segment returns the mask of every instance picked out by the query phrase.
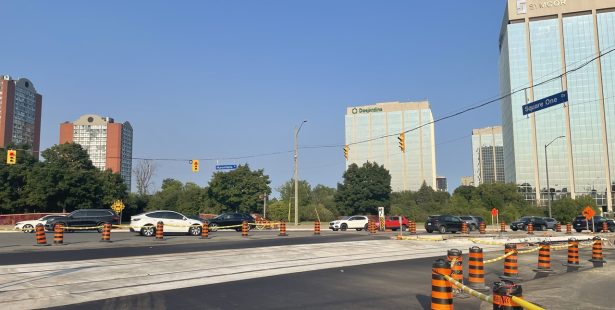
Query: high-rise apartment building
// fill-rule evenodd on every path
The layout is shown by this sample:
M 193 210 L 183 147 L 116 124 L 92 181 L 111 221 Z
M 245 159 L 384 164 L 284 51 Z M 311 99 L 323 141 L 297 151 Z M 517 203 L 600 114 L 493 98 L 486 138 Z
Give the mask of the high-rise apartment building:
M 391 174 L 391 186 L 393 191 L 418 190 L 424 182 L 433 189 L 437 189 L 436 182 L 435 142 L 433 118 L 428 101 L 420 102 L 389 102 L 366 106 L 348 107 L 345 119 L 345 137 L 346 143 L 349 147 L 347 165 L 354 163 L 361 166 L 368 161 L 377 163 L 384 166 Z M 398 137 L 400 133 L 405 132 L 405 153 L 400 150 Z
M 604 210 L 612 211 L 615 174 L 615 52 L 609 53 L 615 46 L 615 0 L 508 0 L 499 41 L 500 57 L 501 91 L 503 95 L 513 93 L 502 101 L 505 173 L 506 181 L 518 184 L 528 200 L 544 204 L 550 194 L 556 199 L 561 196 L 591 195 Z M 568 91 L 568 102 L 523 116 L 522 106 L 563 91 Z
M 14 80 L 9 75 L 0 76 L 0 147 L 4 148 L 11 143 L 18 145 L 27 145 L 30 149 L 34 157 L 38 158 L 40 149 L 40 131 L 41 123 L 42 95 L 38 94 L 31 81 L 25 78 Z
M 60 125 L 60 143 L 69 143 L 73 142 L 79 144 L 87 151 L 94 166 L 102 170 L 110 169 L 115 173 L 119 173 L 123 178 L 129 189 L 131 185 L 133 129 L 129 122 L 119 123 L 115 123 L 112 118 L 95 115 L 84 115 L 72 123 L 66 122 Z
M 436 190 L 445 192 L 449 190 L 448 189 L 447 178 L 443 176 L 437 176 L 436 179 Z
M 504 169 L 504 152 L 502 136 L 502 130 L 501 126 L 496 126 L 478 129 L 473 129 L 472 134 L 473 174 L 474 184 L 477 186 L 484 183 L 488 183 L 505 182 Z

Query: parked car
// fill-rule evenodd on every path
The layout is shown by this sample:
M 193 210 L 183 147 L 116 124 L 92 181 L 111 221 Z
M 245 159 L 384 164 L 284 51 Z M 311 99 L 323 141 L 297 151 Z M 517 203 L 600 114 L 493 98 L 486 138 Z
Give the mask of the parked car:
M 461 229 L 463 221 L 460 217 L 456 216 L 446 215 L 437 215 L 435 216 L 429 216 L 425 223 L 425 228 L 428 233 L 433 233 L 431 232 L 437 231 L 443 234 L 447 232 L 455 233 L 462 230 Z
M 14 227 L 15 230 L 20 230 L 24 232 L 25 233 L 32 233 L 35 231 L 35 227 L 39 224 L 46 225 L 47 221 L 55 218 L 64 216 L 67 214 L 53 214 L 51 215 L 46 215 L 36 220 L 30 220 L 17 222 Z
M 367 216 L 362 216 L 352 216 L 338 220 L 333 221 L 329 223 L 329 228 L 335 231 L 342 230 L 340 231 L 345 231 L 348 229 L 356 229 L 357 231 L 366 230 L 368 229 L 368 221 L 369 221 Z
M 73 211 L 69 215 L 57 217 L 46 222 L 45 226 L 45 230 L 52 231 L 56 223 L 62 224 L 64 227 L 76 227 L 84 228 L 84 230 L 91 229 L 97 229 L 99 232 L 103 230 L 100 226 L 106 223 L 117 224 L 119 220 L 119 216 L 114 211 L 107 209 L 81 209 Z M 68 228 L 67 231 L 72 231 Z
M 397 231 L 400 227 L 399 220 L 400 216 L 385 216 L 385 229 L 390 229 L 394 231 Z M 402 216 L 401 215 L 402 223 L 402 231 L 406 231 L 408 229 L 409 223 L 408 219 L 406 217 Z M 380 223 L 378 218 L 377 217 L 374 221 L 375 224 L 377 229 L 381 228 L 380 227 Z
M 510 228 L 514 231 L 521 230 L 527 230 L 527 227 L 529 223 L 533 223 L 534 230 L 539 230 L 543 231 L 547 230 L 547 223 L 544 219 L 543 217 L 533 216 L 525 216 L 518 219 L 520 220 L 515 221 L 510 224 Z
M 484 223 L 484 219 L 483 218 L 478 216 L 473 216 L 469 215 L 467 216 L 460 216 L 460 220 L 461 219 L 467 223 L 470 231 L 474 231 L 478 229 L 479 228 L 481 223 Z
M 593 216 L 593 229 L 592 226 L 592 221 L 591 219 L 588 226 L 587 219 L 583 216 L 577 216 L 573 221 L 572 225 L 574 229 L 578 232 L 582 232 L 582 231 L 587 229 L 589 225 L 589 229 L 595 232 L 597 231 L 601 231 L 602 229 L 603 222 L 607 222 L 607 226 L 610 232 L 615 232 L 615 221 L 599 216 Z
M 154 236 L 156 232 L 156 226 L 158 222 L 163 222 L 163 233 L 182 233 L 197 236 L 201 234 L 201 229 L 202 221 L 189 218 L 178 212 L 166 210 L 160 210 L 158 211 L 152 211 L 133 216 L 131 216 L 130 229 L 131 232 L 139 232 L 139 234 L 147 237 Z
M 248 227 L 249 231 L 253 225 L 249 225 L 255 223 L 254 218 L 250 214 L 242 213 L 223 213 L 214 218 L 207 221 L 209 226 L 209 230 L 213 231 L 217 231 L 219 229 L 234 229 L 237 231 L 241 231 L 242 228 L 236 225 L 241 225 L 245 220 L 249 223 Z M 233 226 L 234 227 L 225 228 L 229 226 Z
M 548 217 L 543 217 L 546 223 L 547 229 L 550 229 L 554 231 L 556 230 L 556 224 L 560 223 L 556 219 Z

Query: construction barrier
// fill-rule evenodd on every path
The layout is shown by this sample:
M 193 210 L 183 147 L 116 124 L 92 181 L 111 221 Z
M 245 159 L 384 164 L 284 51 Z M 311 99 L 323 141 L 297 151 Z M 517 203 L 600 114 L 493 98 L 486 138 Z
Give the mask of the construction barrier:
M 451 277 L 457 281 L 463 283 L 463 262 L 462 251 L 457 249 L 452 249 L 447 251 L 447 258 L 451 268 Z M 456 295 L 462 292 L 454 289 L 453 291 Z
M 248 232 L 249 228 L 248 223 L 247 221 L 243 221 L 242 224 L 241 228 L 242 236 L 242 237 L 246 237 L 248 236 Z
M 475 290 L 482 291 L 486 291 L 490 289 L 485 286 L 485 281 L 484 258 L 483 249 L 477 246 L 469 247 L 468 270 L 468 282 L 469 287 Z
M 286 229 L 286 224 L 283 220 L 280 224 L 279 236 L 287 236 Z
M 111 224 L 107 223 L 106 222 L 103 226 L 102 234 L 100 242 L 111 242 L 110 235 L 111 228 Z
M 599 237 L 594 237 L 594 243 L 592 247 L 592 257 L 593 258 L 588 261 L 592 262 L 594 267 L 603 267 L 604 263 L 607 263 L 604 259 L 602 245 L 602 239 Z
M 208 239 L 209 237 L 209 226 L 207 222 L 205 222 L 202 224 L 201 233 L 201 239 Z
M 35 230 L 36 228 L 36 245 L 40 246 L 44 246 L 48 245 L 46 241 L 45 230 L 44 225 L 42 224 L 37 224 Z
M 567 223 L 566 226 L 566 234 L 572 234 L 572 227 L 571 223 Z
M 462 223 L 461 232 L 463 234 L 467 234 L 465 235 L 469 234 L 468 225 L 468 224 L 464 222 Z
M 160 241 L 164 240 L 164 225 L 162 221 L 158 221 L 160 222 L 157 222 L 155 234 L 155 240 Z
M 504 271 L 503 276 L 499 277 L 505 280 L 512 281 L 519 281 L 520 279 L 518 275 L 518 259 L 517 248 L 516 244 L 511 243 L 507 243 L 505 246 L 505 253 L 510 255 L 505 258 L 504 265 Z
M 533 223 L 528 223 L 527 228 L 527 234 L 531 234 L 530 235 L 534 234 L 534 228 Z
M 483 222 L 481 222 L 479 226 L 479 233 L 482 234 L 486 234 L 486 224 Z
M 432 278 L 431 283 L 432 287 L 431 300 L 431 310 L 453 310 L 453 300 L 452 285 L 445 277 L 451 273 L 450 263 L 442 259 L 437 259 L 432 266 Z
M 504 281 L 502 282 L 495 282 L 493 288 L 493 293 L 492 297 L 493 301 L 493 310 L 521 310 L 524 308 L 521 306 L 512 299 L 512 295 L 518 298 L 522 298 L 522 288 L 520 285 L 510 282 Z
M 602 233 L 607 233 L 609 232 L 608 227 L 608 225 L 606 221 L 602 223 Z
M 558 232 L 562 232 L 561 228 L 561 224 L 559 223 L 558 222 L 555 226 L 555 231 Z
M 320 235 L 320 221 L 315 221 L 314 224 L 314 235 Z
M 63 236 L 64 230 L 62 224 L 58 223 L 57 222 L 54 226 L 54 237 L 53 244 L 56 245 L 62 245 L 63 243 Z
M 409 224 L 409 228 L 410 234 L 415 235 L 417 232 L 416 222 L 414 221 L 410 221 Z
M 506 231 L 506 224 L 503 222 L 501 222 L 500 225 L 500 231 L 501 233 L 505 233 Z
M 534 269 L 535 272 L 540 273 L 544 273 L 546 274 L 553 273 L 553 270 L 551 268 L 551 257 L 550 253 L 551 249 L 550 243 L 545 241 L 540 243 L 540 248 L 539 252 L 538 259 L 537 269 Z
M 568 242 L 568 254 L 567 263 L 563 265 L 568 267 L 567 271 L 569 272 L 576 271 L 581 267 L 579 257 L 579 245 L 578 241 L 574 238 L 570 238 Z

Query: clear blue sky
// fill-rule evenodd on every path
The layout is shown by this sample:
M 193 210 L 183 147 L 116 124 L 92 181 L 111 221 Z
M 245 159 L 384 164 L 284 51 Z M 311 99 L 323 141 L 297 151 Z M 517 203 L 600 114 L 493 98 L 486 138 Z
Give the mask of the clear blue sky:
M 505 1 L 407 1 L 317 0 L 293 1 L 18 1 L 0 0 L 1 41 L 0 46 L 0 74 L 30 78 L 43 97 L 41 149 L 58 144 L 60 123 L 90 113 L 113 117 L 117 121 L 130 121 L 134 128 L 133 156 L 149 158 L 220 158 L 289 151 L 293 149 L 293 128 L 303 120 L 308 120 L 300 134 L 300 146 L 344 144 L 344 116 L 346 107 L 386 101 L 429 100 L 435 118 L 499 96 L 498 41 Z M 461 175 L 472 175 L 471 152 L 471 129 L 501 124 L 500 105 L 496 103 L 485 108 L 436 124 L 437 174 L 448 177 L 450 191 L 459 185 Z M 341 180 L 345 165 L 342 148 L 300 150 L 300 179 L 333 187 Z M 249 163 L 252 168 L 261 168 L 271 177 L 273 189 L 293 177 L 292 152 L 277 155 L 238 160 L 220 160 L 220 164 Z M 193 175 L 187 162 L 157 162 L 156 187 L 165 177 L 206 185 L 214 171 L 215 161 L 201 162 L 201 172 Z

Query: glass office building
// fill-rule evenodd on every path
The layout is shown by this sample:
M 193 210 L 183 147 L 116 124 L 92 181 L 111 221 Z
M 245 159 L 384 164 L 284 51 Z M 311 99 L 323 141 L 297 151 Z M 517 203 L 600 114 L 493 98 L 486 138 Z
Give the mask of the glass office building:
M 368 161 L 380 164 L 390 171 L 391 177 L 391 186 L 393 191 L 418 190 L 424 182 L 435 190 L 436 184 L 435 143 L 433 118 L 428 101 L 420 102 L 389 102 L 366 106 L 348 107 L 345 119 L 345 140 L 349 148 L 347 165 L 354 163 L 361 166 Z M 402 152 L 399 147 L 398 135 L 402 132 L 411 130 L 405 134 L 406 151 Z
M 502 101 L 505 176 L 507 182 L 513 182 L 519 185 L 528 200 L 544 205 L 550 191 L 556 200 L 560 196 L 576 197 L 580 195 L 591 195 L 605 211 L 612 211 L 615 182 L 615 52 L 607 53 L 615 48 L 615 0 L 508 0 L 499 42 L 500 57 L 501 90 L 503 95 L 511 94 Z M 562 92 L 568 91 L 568 102 L 550 107 L 524 116 L 522 112 L 522 105 Z M 547 177 L 550 182 L 547 191 Z
M 505 182 L 504 171 L 504 152 L 501 126 L 495 126 L 478 129 L 473 129 L 472 134 L 473 174 L 473 181 L 476 186 L 485 183 Z

